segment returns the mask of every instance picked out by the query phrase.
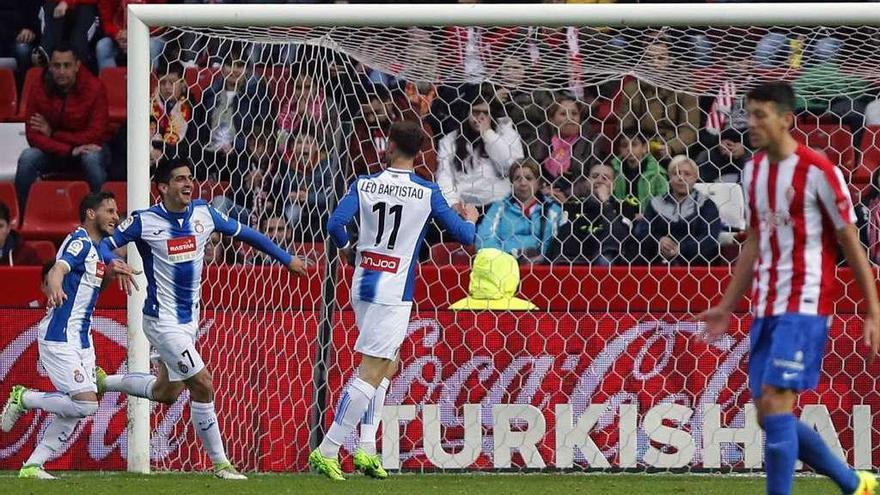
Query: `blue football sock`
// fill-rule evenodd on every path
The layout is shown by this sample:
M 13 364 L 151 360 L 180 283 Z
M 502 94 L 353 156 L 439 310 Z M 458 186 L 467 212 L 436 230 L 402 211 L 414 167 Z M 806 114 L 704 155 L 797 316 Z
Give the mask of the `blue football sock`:
M 820 474 L 830 477 L 840 488 L 844 494 L 849 495 L 857 489 L 859 481 L 855 471 L 833 453 L 815 430 L 799 420 L 796 425 L 798 444 L 799 458 Z
M 798 435 L 796 426 L 797 420 L 792 413 L 765 415 L 763 424 L 766 435 L 766 442 L 764 448 L 765 457 L 764 461 L 767 478 L 767 495 L 790 495 L 792 486 L 795 463 L 798 457 Z

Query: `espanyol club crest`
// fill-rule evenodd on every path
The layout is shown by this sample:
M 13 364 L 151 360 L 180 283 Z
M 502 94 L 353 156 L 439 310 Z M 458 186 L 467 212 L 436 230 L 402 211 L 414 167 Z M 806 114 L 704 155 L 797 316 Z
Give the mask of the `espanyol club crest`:
M 205 229 L 203 225 L 200 221 L 201 220 L 195 220 L 193 224 L 193 227 L 196 233 L 203 233 Z

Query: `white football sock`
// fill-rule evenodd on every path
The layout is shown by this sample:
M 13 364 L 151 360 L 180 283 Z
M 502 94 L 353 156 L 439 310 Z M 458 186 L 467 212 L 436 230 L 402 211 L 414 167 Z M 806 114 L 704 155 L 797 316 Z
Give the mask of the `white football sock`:
M 384 404 L 387 390 L 390 384 L 388 378 L 383 378 L 376 390 L 370 405 L 364 415 L 360 427 L 360 448 L 370 455 L 375 455 L 377 451 L 376 445 L 378 441 L 376 437 L 379 424 L 382 417 L 382 411 Z
M 326 457 L 337 457 L 340 447 L 347 437 L 357 426 L 371 402 L 376 390 L 373 386 L 356 376 L 352 381 L 339 401 L 334 417 L 334 421 L 319 447 L 321 453 Z
M 65 394 L 60 392 L 41 392 L 29 390 L 23 394 L 23 404 L 28 409 L 40 409 L 47 412 L 54 413 L 60 417 L 73 418 L 79 419 L 94 414 L 98 406 L 97 402 L 79 401 L 75 401 Z
M 203 446 L 212 461 L 215 465 L 228 462 L 222 440 L 213 402 L 207 403 L 193 402 L 190 403 L 191 415 L 191 422 L 201 440 Z
M 80 418 L 69 418 L 56 416 L 52 422 L 46 428 L 42 439 L 24 465 L 27 466 L 41 466 L 56 452 L 63 446 L 73 432 Z
M 120 374 L 107 376 L 105 380 L 106 390 L 111 391 L 123 392 L 128 395 L 153 400 L 153 387 L 156 381 L 156 376 L 146 373 L 129 373 L 122 375 Z

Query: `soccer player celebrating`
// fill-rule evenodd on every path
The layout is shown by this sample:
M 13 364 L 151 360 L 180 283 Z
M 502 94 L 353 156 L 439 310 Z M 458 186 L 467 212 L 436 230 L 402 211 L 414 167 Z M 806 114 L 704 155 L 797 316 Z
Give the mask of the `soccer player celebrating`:
M 831 478 L 846 495 L 874 495 L 878 483 L 872 474 L 853 470 L 835 456 L 815 431 L 792 415 L 798 392 L 817 387 L 832 310 L 838 289 L 835 277 L 836 244 L 840 245 L 867 304 L 867 314 L 864 323 L 864 341 L 873 359 L 880 345 L 880 305 L 873 277 L 854 225 L 855 215 L 847 186 L 839 169 L 820 154 L 796 142 L 789 131 L 794 121 L 794 92 L 789 84 L 774 81 L 752 89 L 746 98 L 750 139 L 758 151 L 742 172 L 749 232 L 730 283 L 720 304 L 699 315 L 706 324 L 706 337 L 711 340 L 723 334 L 730 325 L 731 313 L 748 288 L 752 287 L 752 310 L 754 318 L 750 332 L 749 382 L 760 423 L 766 434 L 764 449 L 768 495 L 790 494 L 796 459 L 800 459 L 818 472 Z
M 42 439 L 19 473 L 19 478 L 55 479 L 41 467 L 48 458 L 58 451 L 73 432 L 79 420 L 95 413 L 98 408 L 94 343 L 91 336 L 91 316 L 95 307 L 98 293 L 104 287 L 110 275 L 119 276 L 124 288 L 130 287 L 132 272 L 124 262 L 113 259 L 112 253 L 100 242 L 112 233 L 119 219 L 114 194 L 107 192 L 90 193 L 81 201 L 79 209 L 81 226 L 66 237 L 59 250 L 54 264 L 45 277 L 43 285 L 48 297 L 48 311 L 39 324 L 38 344 L 40 360 L 57 392 L 39 392 L 17 385 L 13 387 L 0 417 L 0 429 L 5 432 L 11 431 L 18 419 L 30 409 L 40 409 L 55 414 L 54 420 L 47 426 Z
M 253 246 L 286 266 L 289 271 L 299 276 L 306 275 L 303 262 L 280 248 L 263 235 L 218 212 L 202 200 L 192 200 L 193 180 L 190 165 L 184 160 L 172 160 L 159 164 L 155 176 L 162 201 L 149 209 L 137 211 L 124 221 L 106 241 L 114 249 L 134 241 L 143 260 L 147 283 L 147 295 L 143 311 L 143 325 L 144 333 L 164 364 L 157 376 L 141 373 L 105 376 L 99 370 L 98 383 L 100 390 L 117 391 L 167 404 L 174 403 L 185 386 L 190 392 L 191 421 L 213 464 L 213 472 L 218 478 L 232 480 L 245 479 L 227 459 L 216 416 L 214 402 L 214 389 L 210 372 L 195 347 L 199 320 L 201 281 L 205 245 L 214 231 L 234 237 Z
M 358 215 L 359 220 L 356 263 L 351 296 L 359 334 L 354 348 L 362 357 L 357 377 L 353 378 L 339 400 L 333 423 L 319 447 L 309 455 L 309 465 L 332 480 L 344 480 L 338 458 L 339 449 L 347 436 L 361 423 L 361 448 L 354 453 L 354 466 L 366 475 L 381 479 L 387 475 L 375 450 L 375 436 L 390 378 L 396 370 L 398 351 L 405 337 L 411 311 L 418 252 L 424 238 L 428 222 L 433 216 L 460 242 L 472 245 L 475 235 L 476 209 L 469 205 L 463 207 L 464 221 L 448 206 L 438 186 L 417 176 L 413 171 L 413 164 L 424 138 L 420 125 L 401 120 L 391 126 L 386 152 L 387 168 L 379 174 L 358 177 L 329 219 L 328 229 L 335 243 L 345 254 L 352 246 L 345 227 Z

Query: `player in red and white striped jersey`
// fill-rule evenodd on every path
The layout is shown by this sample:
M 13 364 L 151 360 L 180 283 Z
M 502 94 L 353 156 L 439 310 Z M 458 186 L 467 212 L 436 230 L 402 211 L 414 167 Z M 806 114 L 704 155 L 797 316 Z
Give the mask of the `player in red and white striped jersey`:
M 750 336 L 749 384 L 766 437 L 764 448 L 768 495 L 790 494 L 796 459 L 800 459 L 821 474 L 831 477 L 845 494 L 875 495 L 878 483 L 871 473 L 854 471 L 834 455 L 814 429 L 796 419 L 792 412 L 799 392 L 817 387 L 831 314 L 839 289 L 836 275 L 837 245 L 841 247 L 865 298 L 864 341 L 872 360 L 880 346 L 880 302 L 865 252 L 859 240 L 851 198 L 841 171 L 821 154 L 797 143 L 790 133 L 794 120 L 794 91 L 788 83 L 774 82 L 755 87 L 746 96 L 751 144 L 759 150 L 743 171 L 748 233 L 730 283 L 720 304 L 698 316 L 706 323 L 706 337 L 713 340 L 728 330 L 732 311 L 751 285 L 753 320 Z

